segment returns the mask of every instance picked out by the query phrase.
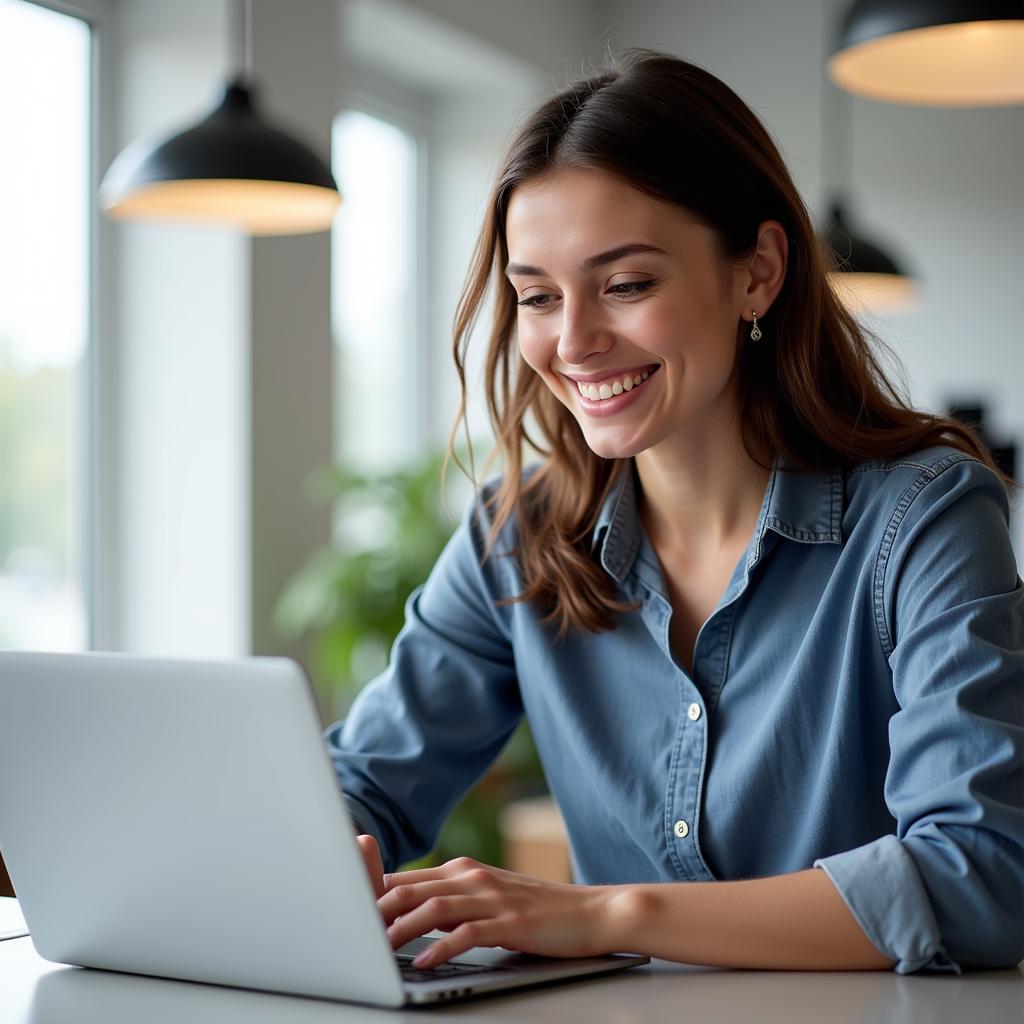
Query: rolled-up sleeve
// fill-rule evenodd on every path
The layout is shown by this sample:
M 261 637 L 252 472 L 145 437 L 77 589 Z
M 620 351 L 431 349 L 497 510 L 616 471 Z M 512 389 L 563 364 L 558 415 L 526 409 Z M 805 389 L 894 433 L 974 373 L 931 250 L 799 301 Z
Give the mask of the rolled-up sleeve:
M 481 565 L 486 525 L 481 497 L 470 502 L 460 523 L 424 584 L 412 591 L 405 604 L 405 623 L 391 650 L 388 668 L 360 691 L 345 718 L 326 729 L 325 739 L 356 828 L 377 837 L 386 872 L 427 853 L 435 844 L 441 826 L 460 798 L 495 760 L 523 715 L 510 639 L 503 611 L 493 604 L 501 594 L 501 560 L 497 553 Z
M 1024 956 L 1024 592 L 1009 539 L 1007 495 L 996 475 L 975 460 L 954 456 L 920 473 L 900 497 L 880 547 L 875 574 L 876 626 L 890 665 L 898 710 L 889 721 L 890 759 L 885 782 L 885 800 L 897 823 L 897 832 L 858 848 L 814 861 L 826 871 L 870 941 L 893 960 L 896 973 L 1014 967 Z

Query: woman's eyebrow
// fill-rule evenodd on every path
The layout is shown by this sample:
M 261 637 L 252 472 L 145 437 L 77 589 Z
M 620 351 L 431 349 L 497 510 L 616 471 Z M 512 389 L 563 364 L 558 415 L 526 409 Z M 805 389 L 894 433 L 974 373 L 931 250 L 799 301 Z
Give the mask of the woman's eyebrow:
M 586 273 L 601 266 L 631 255 L 650 253 L 668 255 L 663 249 L 646 243 L 629 243 L 587 258 L 579 265 L 579 272 Z M 526 264 L 511 262 L 506 266 L 505 276 L 548 276 L 546 271 L 538 267 Z

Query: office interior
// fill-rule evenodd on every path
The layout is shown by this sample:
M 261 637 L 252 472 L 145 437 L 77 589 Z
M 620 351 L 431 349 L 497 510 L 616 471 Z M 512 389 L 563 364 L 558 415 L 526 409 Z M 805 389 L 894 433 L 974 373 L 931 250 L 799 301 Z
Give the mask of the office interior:
M 862 313 L 903 364 L 909 399 L 927 409 L 965 412 L 1018 476 L 1024 468 L 1024 112 L 1020 105 L 957 108 L 881 102 L 838 90 L 824 70 L 845 0 L 516 0 L 251 0 L 244 56 L 265 111 L 329 160 L 343 198 L 328 231 L 270 237 L 218 226 L 111 219 L 99 206 L 102 177 L 124 147 L 194 124 L 239 68 L 238 4 L 221 0 L 0 0 L 8 32 L 0 80 L 22 114 L 6 110 L 11 159 L 0 170 L 9 233 L 0 242 L 7 296 L 0 304 L 0 426 L 14 439 L 0 491 L 0 647 L 116 651 L 191 657 L 288 656 L 307 668 L 325 724 L 342 714 L 354 695 L 385 663 L 394 623 L 367 620 L 361 636 L 346 640 L 336 618 L 359 609 L 360 590 L 336 591 L 346 553 L 375 552 L 384 575 L 409 494 L 383 496 L 366 482 L 401 475 L 408 489 L 435 479 L 459 400 L 451 356 L 452 321 L 496 163 L 519 118 L 538 100 L 628 46 L 654 46 L 700 64 L 733 86 L 771 129 L 814 216 L 824 222 L 838 197 L 856 224 L 914 277 L 915 299 L 908 307 Z M 550 878 L 570 880 L 564 835 L 524 733 L 472 795 L 487 811 L 465 815 L 436 856 L 457 848 Z M 417 511 L 429 542 L 390 580 L 369 582 L 400 611 L 409 579 L 426 571 L 471 489 L 453 468 L 445 503 Z M 489 433 L 480 383 L 483 324 L 470 362 L 472 437 L 485 452 Z M 1024 566 L 1024 509 L 1010 516 L 1018 566 Z M 345 472 L 361 478 L 363 505 L 341 502 Z M 13 29 L 24 32 L 16 61 Z

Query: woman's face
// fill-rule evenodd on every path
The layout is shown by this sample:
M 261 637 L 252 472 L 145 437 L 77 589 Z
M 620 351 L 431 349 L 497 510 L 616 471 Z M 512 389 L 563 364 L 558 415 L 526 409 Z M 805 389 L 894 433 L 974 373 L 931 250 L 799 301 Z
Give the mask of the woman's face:
M 615 178 L 594 170 L 560 169 L 516 188 L 507 209 L 506 232 L 510 260 L 507 275 L 518 296 L 517 337 L 522 356 L 578 421 L 589 447 L 602 458 L 626 458 L 687 432 L 699 437 L 700 426 L 734 410 L 733 371 L 744 289 L 714 251 L 713 233 L 676 206 L 645 195 Z

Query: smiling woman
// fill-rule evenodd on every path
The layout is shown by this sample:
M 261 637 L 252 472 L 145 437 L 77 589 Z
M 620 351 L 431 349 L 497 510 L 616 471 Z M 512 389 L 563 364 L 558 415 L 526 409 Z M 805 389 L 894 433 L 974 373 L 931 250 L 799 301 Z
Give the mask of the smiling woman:
M 976 436 L 960 423 L 911 408 L 884 374 L 870 338 L 829 289 L 825 255 L 779 152 L 761 122 L 727 86 L 698 66 L 644 49 L 544 102 L 522 124 L 500 168 L 455 322 L 454 356 L 465 402 L 466 345 L 490 285 L 497 291 L 486 364 L 488 403 L 504 473 L 484 482 L 426 583 L 411 594 L 389 665 L 326 736 L 394 945 L 442 928 L 424 962 L 437 963 L 480 943 L 563 957 L 626 950 L 693 963 L 750 968 L 944 970 L 1013 966 L 1024 956 L 1024 825 L 1019 766 L 1024 755 L 1024 592 L 1008 537 L 1009 486 Z M 556 885 L 460 858 L 438 868 L 396 873 L 395 867 L 429 850 L 449 809 L 497 755 L 525 713 L 570 838 L 575 885 Z
M 505 272 L 518 294 L 517 342 L 522 358 L 577 420 L 589 451 L 608 460 L 639 456 L 638 468 L 649 464 L 648 451 L 657 447 L 662 465 L 671 447 L 675 459 L 693 466 L 698 452 L 709 453 L 727 442 L 732 450 L 738 449 L 733 370 L 736 363 L 737 325 L 747 309 L 767 309 L 781 286 L 786 264 L 786 236 L 778 221 L 761 225 L 754 258 L 730 271 L 726 281 L 713 230 L 674 203 L 639 192 L 617 176 L 589 168 L 563 167 L 517 187 L 508 205 L 504 229 L 510 253 L 542 246 L 546 265 L 553 268 L 552 254 L 570 253 L 605 239 L 641 235 L 650 241 L 625 244 L 574 264 L 559 258 L 560 271 L 550 272 L 514 260 Z M 677 536 L 692 536 L 690 525 L 678 523 Z M 664 372 L 648 385 L 648 377 L 663 368 Z

